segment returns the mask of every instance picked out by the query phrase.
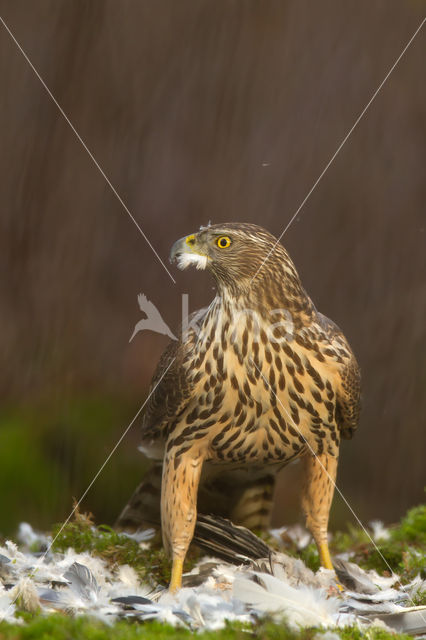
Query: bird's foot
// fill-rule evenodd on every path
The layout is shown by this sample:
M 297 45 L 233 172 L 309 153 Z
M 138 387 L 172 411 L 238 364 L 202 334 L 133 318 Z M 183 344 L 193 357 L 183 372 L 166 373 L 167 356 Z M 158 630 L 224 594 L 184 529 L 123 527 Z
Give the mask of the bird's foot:
M 327 542 L 323 542 L 318 545 L 319 547 L 319 552 L 321 565 L 326 569 L 335 571 L 332 562 Z M 344 587 L 338 582 L 336 582 L 336 588 L 340 593 L 344 591 Z

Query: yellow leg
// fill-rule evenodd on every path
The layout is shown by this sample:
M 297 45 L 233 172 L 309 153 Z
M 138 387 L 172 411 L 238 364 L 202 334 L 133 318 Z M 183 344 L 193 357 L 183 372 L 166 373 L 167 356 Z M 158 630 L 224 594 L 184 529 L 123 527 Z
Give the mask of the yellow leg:
M 162 532 L 165 549 L 172 558 L 172 569 L 169 589 L 172 594 L 181 588 L 184 559 L 193 536 L 197 513 L 197 493 L 203 460 L 201 456 L 189 455 L 175 455 L 173 448 L 165 457 L 163 464 L 161 510 L 162 512 Z
M 319 555 L 321 564 L 325 569 L 334 570 L 327 542 L 321 542 L 318 546 Z M 344 587 L 337 581 L 336 584 L 337 588 L 340 592 L 344 591 Z
M 333 570 L 327 539 L 328 518 L 332 500 L 337 469 L 337 458 L 323 453 L 317 456 L 310 455 L 306 455 L 304 459 L 305 475 L 305 480 L 302 495 L 302 507 L 306 517 L 306 523 L 307 527 L 311 532 L 317 545 L 319 553 L 321 565 L 327 569 Z
M 169 587 L 169 592 L 174 593 L 180 589 L 182 585 L 182 581 L 183 565 L 184 559 L 180 557 L 174 557 L 172 567 L 171 579 Z
M 321 542 L 318 549 L 319 553 L 320 559 L 321 564 L 325 569 L 334 570 L 327 542 Z

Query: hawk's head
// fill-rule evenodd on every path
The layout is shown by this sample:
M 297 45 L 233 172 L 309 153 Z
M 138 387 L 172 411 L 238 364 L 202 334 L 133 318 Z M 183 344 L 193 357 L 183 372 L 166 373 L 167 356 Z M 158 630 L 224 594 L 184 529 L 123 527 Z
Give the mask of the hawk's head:
M 172 262 L 176 260 L 180 270 L 192 265 L 199 269 L 207 269 L 212 273 L 220 289 L 228 292 L 232 298 L 242 298 L 245 305 L 262 309 L 291 309 L 295 317 L 300 312 L 310 315 L 313 305 L 303 288 L 293 263 L 284 248 L 274 236 L 259 226 L 246 223 L 224 223 L 205 227 L 201 227 L 199 231 L 178 240 L 172 247 L 170 258 Z
M 246 223 L 226 223 L 203 227 L 196 233 L 187 236 L 175 242 L 172 248 L 170 258 L 172 262 L 176 260 L 179 268 L 184 269 L 193 264 L 198 269 L 209 269 L 219 283 L 241 289 L 248 285 L 257 274 L 270 277 L 278 270 L 282 278 L 284 266 L 294 268 L 284 248 L 279 244 L 274 236 L 259 226 Z

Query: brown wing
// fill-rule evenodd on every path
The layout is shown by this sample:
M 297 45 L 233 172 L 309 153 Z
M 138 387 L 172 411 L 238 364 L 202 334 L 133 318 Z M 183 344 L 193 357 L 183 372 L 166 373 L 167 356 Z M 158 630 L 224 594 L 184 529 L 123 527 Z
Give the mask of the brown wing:
M 353 354 L 350 362 L 342 369 L 341 378 L 341 387 L 338 393 L 337 414 L 337 421 L 340 427 L 341 434 L 343 438 L 348 439 L 352 438 L 354 433 L 358 426 L 361 406 L 360 377 L 360 369 Z
M 146 437 L 150 431 L 160 427 L 175 416 L 185 404 L 190 394 L 186 377 L 182 367 L 183 351 L 185 347 L 181 342 L 173 341 L 167 346 L 160 359 L 152 380 L 149 392 L 149 397 L 143 417 L 143 424 L 142 429 L 143 437 Z
M 161 356 L 152 380 L 142 423 L 142 442 L 140 448 L 148 457 L 161 460 L 163 456 L 164 444 L 169 431 L 180 414 L 191 400 L 193 396 L 193 386 L 186 373 L 185 360 L 194 348 L 198 333 L 197 326 L 207 312 L 205 308 L 188 317 L 189 328 L 182 339 L 170 342 Z M 160 496 L 162 469 L 162 462 L 154 462 L 122 511 L 116 523 L 118 528 L 137 528 L 142 525 L 160 524 Z M 178 335 L 183 336 L 181 328 Z
M 321 324 L 329 339 L 341 349 L 342 354 L 345 352 L 340 370 L 340 384 L 337 390 L 336 418 L 342 437 L 346 439 L 351 439 L 358 426 L 361 406 L 361 397 L 360 370 L 356 359 L 343 333 L 335 323 L 322 314 L 318 314 Z
M 184 364 L 186 359 L 194 348 L 198 333 L 197 326 L 206 313 L 206 308 L 192 314 L 188 319 L 189 328 L 185 333 L 184 338 L 170 343 L 166 348 L 161 357 L 151 382 L 149 399 L 143 415 L 142 436 L 143 440 L 156 439 L 166 436 L 168 425 L 173 423 L 192 398 L 193 384 L 188 378 Z M 182 335 L 181 329 L 178 335 Z

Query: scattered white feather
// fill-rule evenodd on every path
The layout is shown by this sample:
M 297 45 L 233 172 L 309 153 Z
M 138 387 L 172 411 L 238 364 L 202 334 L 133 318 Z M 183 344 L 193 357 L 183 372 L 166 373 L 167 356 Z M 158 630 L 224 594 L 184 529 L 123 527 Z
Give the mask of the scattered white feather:
M 336 633 L 331 631 L 327 631 L 324 633 L 318 633 L 314 636 L 314 640 L 341 640 L 341 637 Z
M 224 627 L 227 621 L 251 622 L 253 618 L 243 603 L 232 598 L 230 591 L 216 590 L 214 582 L 210 581 L 208 584 L 204 584 L 196 588 L 183 588 L 175 594 L 171 594 L 165 590 L 159 600 L 160 604 L 177 608 L 183 611 L 191 622 L 191 627 L 196 628 L 207 628 L 212 630 L 216 630 Z
M 19 550 L 17 545 L 13 542 L 9 540 L 8 539 L 5 543 L 5 555 L 11 559 L 25 559 L 25 557 Z
M 177 265 L 179 269 L 183 270 L 192 265 L 194 265 L 198 270 L 202 270 L 206 269 L 208 260 L 207 256 L 205 256 L 193 253 L 185 253 L 178 254 L 177 261 Z
M 23 576 L 18 582 L 9 592 L 10 600 L 10 604 L 18 603 L 20 608 L 25 611 L 32 613 L 37 612 L 41 606 L 36 587 L 33 581 L 29 578 Z
M 136 572 L 129 564 L 119 566 L 118 571 L 118 579 L 125 585 L 133 589 L 138 588 L 139 586 L 139 580 L 138 576 Z
M 388 528 L 386 528 L 382 522 L 377 520 L 375 520 L 368 523 L 372 531 L 372 536 L 375 541 L 381 541 L 390 539 L 390 532 Z
M 16 607 L 15 603 L 11 600 L 10 589 L 8 592 L 0 582 L 0 622 L 5 621 L 11 623 L 22 622 L 22 618 L 16 618 L 15 615 L 16 611 Z
M 244 577 L 237 578 L 233 584 L 233 596 L 257 610 L 279 618 L 285 618 L 290 626 L 294 628 L 301 626 L 334 626 L 335 620 L 333 616 L 339 612 L 339 598 L 328 597 L 326 593 L 306 586 L 301 586 L 297 589 L 271 575 L 255 573 L 257 581 Z
M 420 575 L 417 575 L 411 582 L 405 585 L 400 586 L 401 590 L 408 594 L 408 599 L 411 603 L 415 597 L 419 596 L 422 592 L 426 592 L 426 580 L 423 580 Z
M 39 532 L 36 532 L 29 523 L 23 522 L 19 526 L 17 537 L 20 543 L 27 547 L 32 547 L 35 545 L 40 548 L 47 548 L 51 542 L 51 536 L 47 536 Z
M 270 559 L 264 560 L 259 560 L 252 563 L 253 568 L 264 573 L 270 573 L 277 578 L 293 587 L 299 587 L 300 585 L 309 586 L 317 588 L 329 588 L 336 585 L 336 580 L 334 571 L 322 570 L 316 574 L 307 567 L 300 558 L 294 558 L 283 553 L 275 553 Z
M 0 576 L 11 588 L 7 591 L 0 582 L 0 618 L 11 622 L 22 621 L 15 617 L 18 610 L 40 610 L 46 614 L 57 611 L 73 615 L 89 614 L 109 624 L 120 618 L 143 620 L 152 619 L 187 628 L 216 630 L 224 627 L 227 621 L 250 622 L 267 613 L 278 619 L 286 618 L 292 627 L 317 625 L 332 628 L 349 625 L 369 626 L 376 616 L 400 616 L 398 620 L 404 620 L 411 595 L 424 586 L 420 577 L 402 588 L 394 588 L 399 577 L 382 578 L 374 572 L 365 572 L 350 563 L 342 563 L 349 578 L 354 578 L 354 591 L 336 592 L 334 572 L 321 570 L 314 574 L 300 559 L 291 558 L 282 553 L 275 553 L 270 559 L 258 560 L 250 565 L 238 567 L 206 557 L 188 574 L 184 575 L 184 587 L 175 595 L 160 587 L 154 592 L 150 585 L 141 583 L 135 570 L 130 565 L 112 566 L 87 552 L 79 553 L 70 548 L 64 553 L 49 551 L 41 557 L 30 549 L 42 548 L 48 538 L 36 532 L 28 525 L 20 527 L 21 548 L 9 540 L 0 549 Z M 153 531 L 141 531 L 139 535 L 140 543 L 146 545 Z M 325 640 L 336 640 L 331 631 Z
M 73 591 L 80 595 L 83 599 L 92 601 L 95 604 L 98 600 L 98 596 L 100 588 L 95 577 L 88 567 L 77 562 L 74 562 L 64 574 L 64 578 L 69 582 Z
M 282 546 L 287 540 L 295 544 L 299 550 L 304 549 L 312 541 L 312 537 L 308 530 L 298 524 L 291 526 L 286 526 L 276 529 L 272 529 L 270 532 L 274 539 Z
M 382 590 L 388 589 L 398 583 L 400 579 L 399 575 L 394 573 L 390 576 L 381 576 L 373 569 L 366 572 L 366 574 L 371 581 L 378 587 Z
M 123 531 L 119 534 L 124 536 L 135 541 L 139 544 L 142 549 L 148 548 L 149 546 L 148 542 L 154 537 L 155 533 L 155 529 L 139 529 L 132 533 L 127 532 Z

